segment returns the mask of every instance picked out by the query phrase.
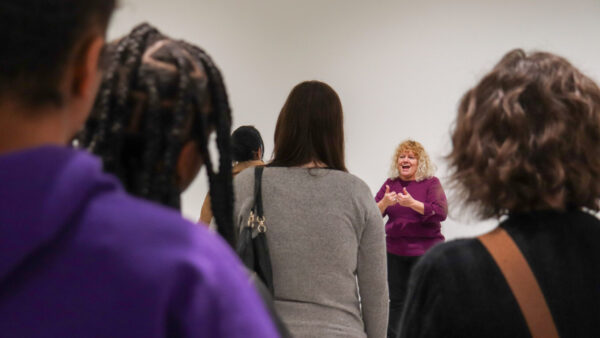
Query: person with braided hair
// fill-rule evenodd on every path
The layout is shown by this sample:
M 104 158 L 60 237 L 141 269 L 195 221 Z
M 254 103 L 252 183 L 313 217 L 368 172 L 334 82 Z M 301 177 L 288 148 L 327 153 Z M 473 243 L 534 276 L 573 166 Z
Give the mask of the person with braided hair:
M 79 134 L 75 143 L 101 157 L 106 171 L 118 177 L 128 192 L 139 197 L 179 210 L 180 206 L 180 195 L 193 181 L 202 165 L 206 164 L 212 198 L 215 202 L 213 208 L 221 236 L 233 247 L 235 238 L 232 226 L 232 192 L 229 135 L 231 120 L 227 96 L 221 74 L 209 56 L 201 49 L 184 41 L 174 40 L 164 35 L 151 25 L 145 23 L 137 26 L 126 36 L 108 45 L 107 52 L 109 61 L 97 98 L 85 127 Z M 238 328 L 227 328 L 220 334 L 213 333 L 209 336 L 246 337 L 263 337 L 272 333 L 259 323 L 268 317 L 259 301 L 249 299 L 245 294 L 252 285 L 246 280 L 246 289 L 236 287 L 226 292 L 231 293 L 227 303 L 212 310 L 224 320 L 238 323 Z M 218 174 L 213 171 L 208 146 L 209 134 L 216 129 L 220 162 Z M 231 268 L 240 269 L 240 265 L 236 261 Z M 258 319 L 259 326 L 254 327 L 251 323 Z M 217 256 L 214 263 L 220 263 Z M 244 331 L 239 329 L 249 325 Z
M 94 107 L 82 133 L 78 137 L 79 145 L 102 158 L 105 170 L 118 176 L 129 193 L 180 210 L 180 193 L 187 188 L 194 179 L 204 161 L 206 165 L 219 233 L 233 246 L 234 237 L 231 214 L 233 205 L 231 175 L 231 157 L 229 149 L 230 111 L 224 86 L 220 73 L 208 55 L 201 49 L 188 43 L 167 38 L 151 25 L 141 24 L 133 29 L 129 35 L 108 45 L 108 53 L 111 60 Z M 218 173 L 213 172 L 208 146 L 208 136 L 212 128 L 216 129 L 220 163 Z
M 114 69 L 103 56 L 105 32 L 116 4 L 116 0 L 2 0 L 0 4 L 0 38 L 4 44 L 0 51 L 0 124 L 5 128 L 0 135 L 0 316 L 0 332 L 5 337 L 276 337 L 275 328 L 257 294 L 251 287 L 239 261 L 225 241 L 181 217 L 178 212 L 129 195 L 114 176 L 103 172 L 100 160 L 90 153 L 66 147 L 83 126 L 93 105 L 105 68 Z M 204 130 L 216 129 L 223 135 L 229 135 L 226 97 L 217 71 L 207 56 L 202 67 L 193 68 L 188 55 L 202 55 L 201 51 L 189 46 L 178 48 L 176 68 L 208 72 L 202 81 L 200 76 L 182 76 L 180 81 L 165 86 L 158 76 L 145 78 L 151 101 L 166 89 L 188 88 L 190 82 L 209 86 L 210 101 L 199 99 L 187 91 L 172 102 L 182 102 L 177 108 L 204 107 L 207 114 L 200 127 Z M 128 45 L 122 43 L 117 50 L 128 64 L 139 63 L 128 51 Z M 174 205 L 177 200 L 165 191 L 147 187 L 149 196 L 163 196 Z M 120 139 L 114 135 L 115 128 L 104 134 L 132 148 L 140 140 Z M 187 130 L 171 129 L 170 138 L 187 142 Z M 154 114 L 153 118 L 166 125 L 179 117 Z M 137 73 L 130 78 L 118 78 L 120 90 L 139 78 Z M 139 172 L 139 184 L 159 180 Z M 198 134 L 196 141 L 202 150 L 206 141 L 206 134 Z M 179 151 L 176 144 L 163 154 L 175 157 Z M 147 164 L 153 160 L 153 152 L 141 154 Z M 183 187 L 189 178 L 180 175 L 177 182 Z M 173 169 L 154 161 L 163 171 Z M 151 28 L 138 28 L 137 33 L 150 32 Z M 175 121 L 176 126 L 189 126 L 187 122 Z M 108 122 L 98 119 L 98 128 Z M 93 139 L 102 147 L 102 138 Z M 156 140 L 156 146 L 163 146 L 162 140 Z

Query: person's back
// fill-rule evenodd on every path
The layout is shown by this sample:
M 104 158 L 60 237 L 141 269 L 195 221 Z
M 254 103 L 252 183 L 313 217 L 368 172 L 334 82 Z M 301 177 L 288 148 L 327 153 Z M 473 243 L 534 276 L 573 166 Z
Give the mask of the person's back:
M 0 270 L 0 318 L 0 331 L 4 337 L 74 336 L 123 337 L 203 336 L 208 337 L 254 337 L 276 336 L 260 302 L 248 282 L 237 259 L 220 238 L 182 219 L 177 212 L 127 195 L 116 179 L 102 172 L 100 161 L 85 153 L 60 147 L 48 146 L 0 156 L 0 202 L 0 230 L 3 239 Z
M 558 335 L 564 337 L 600 337 L 600 248 L 596 245 L 600 234 L 600 221 L 588 212 L 600 210 L 600 88 L 565 59 L 546 52 L 527 53 L 518 49 L 508 52 L 479 83 L 465 94 L 458 108 L 456 126 L 452 134 L 453 149 L 448 156 L 453 179 L 460 196 L 480 217 L 502 219 L 499 229 L 479 239 L 463 239 L 439 245 L 421 259 L 414 268 L 400 329 L 402 337 L 525 337 L 543 334 L 535 330 L 540 317 L 548 331 L 553 331 L 552 322 L 556 324 Z M 525 263 L 519 266 L 520 253 Z
M 300 337 L 318 336 L 337 337 L 365 337 L 365 324 L 369 325 L 366 332 L 377 332 L 377 326 L 386 321 L 382 300 L 387 298 L 384 275 L 385 267 L 383 229 L 381 220 L 369 189 L 361 180 L 345 172 L 330 169 L 265 167 L 262 182 L 263 205 L 268 229 L 267 238 L 272 261 L 276 308 L 294 335 Z M 242 227 L 246 222 L 253 203 L 254 181 L 254 169 L 250 168 L 240 173 L 235 180 L 236 204 L 235 223 Z
M 384 228 L 378 209 L 366 184 L 346 171 L 344 155 L 343 111 L 338 95 L 329 85 L 316 81 L 305 81 L 294 87 L 281 110 L 276 126 L 273 159 L 264 170 L 262 193 L 267 230 L 266 235 L 272 262 L 274 292 L 276 307 L 295 337 L 385 337 L 388 316 L 388 302 Z M 234 183 L 236 195 L 234 221 L 240 230 L 246 225 L 254 199 L 254 169 L 246 169 L 237 176 Z
M 175 211 L 129 196 L 114 177 L 103 173 L 100 160 L 86 153 L 65 147 L 83 126 L 95 98 L 105 63 L 102 56 L 106 27 L 115 5 L 112 0 L 40 0 L 7 0 L 0 2 L 0 38 L 5 44 L 0 51 L 0 124 L 4 129 L 0 136 L 0 293 L 0 332 L 3 337 L 120 337 L 204 336 L 217 337 L 275 337 L 274 328 L 260 300 L 249 284 L 238 260 L 222 240 L 183 220 Z
M 414 275 L 410 287 L 413 291 L 407 305 L 402 332 L 402 337 L 530 337 L 528 327 L 517 303 L 502 274 L 489 254 L 477 239 L 463 239 L 435 247 L 430 254 L 424 256 L 413 271 Z M 584 337 L 599 336 L 600 330 L 597 320 L 600 316 L 600 269 L 600 247 L 596 244 L 600 234 L 600 222 L 595 216 L 575 211 L 563 213 L 549 211 L 513 216 L 501 225 L 510 235 L 521 250 L 537 279 L 561 336 L 568 337 Z M 447 312 L 452 308 L 452 316 Z

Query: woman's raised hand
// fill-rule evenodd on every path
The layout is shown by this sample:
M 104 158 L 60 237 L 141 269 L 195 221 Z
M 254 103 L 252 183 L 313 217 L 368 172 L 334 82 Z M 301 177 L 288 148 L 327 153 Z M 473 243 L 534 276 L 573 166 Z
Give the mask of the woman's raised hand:
M 402 192 L 398 194 L 397 194 L 396 202 L 402 206 L 408 207 L 412 207 L 415 201 L 408 191 L 404 187 Z
M 397 204 L 398 195 L 395 191 L 390 192 L 390 188 L 389 185 L 386 185 L 386 189 L 385 194 L 383 200 L 387 208 L 387 206 L 389 206 L 394 205 L 396 202 Z

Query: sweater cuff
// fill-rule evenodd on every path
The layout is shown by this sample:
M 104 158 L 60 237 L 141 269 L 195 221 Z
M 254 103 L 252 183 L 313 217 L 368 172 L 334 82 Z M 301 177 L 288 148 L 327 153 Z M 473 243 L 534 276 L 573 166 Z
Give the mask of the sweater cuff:
M 432 216 L 436 214 L 434 209 L 432 207 L 430 203 L 424 203 L 424 216 Z

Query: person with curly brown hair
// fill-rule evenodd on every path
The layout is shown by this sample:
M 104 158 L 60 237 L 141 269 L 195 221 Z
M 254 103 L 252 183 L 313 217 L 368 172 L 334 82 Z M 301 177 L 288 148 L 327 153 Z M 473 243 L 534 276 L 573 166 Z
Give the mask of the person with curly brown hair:
M 479 239 L 462 239 L 435 246 L 416 264 L 411 277 L 406 305 L 400 327 L 402 337 L 521 337 L 535 335 L 535 319 L 546 313 L 548 319 L 541 322 L 542 327 L 555 328 L 554 336 L 573 337 L 600 336 L 598 321 L 600 317 L 600 221 L 589 211 L 598 211 L 600 207 L 600 88 L 564 58 L 545 52 L 526 53 L 518 49 L 508 52 L 493 69 L 462 97 L 452 138 L 452 150 L 448 158 L 456 188 L 466 205 L 472 207 L 481 218 L 501 218 L 499 228 Z M 515 268 L 507 269 L 504 261 L 514 261 L 507 251 L 493 253 L 485 239 L 497 233 L 507 234 L 523 259 L 531 283 L 512 283 L 524 278 L 510 274 Z M 535 283 L 540 292 L 537 301 L 542 305 L 531 310 L 522 289 Z
M 441 233 L 441 222 L 445 220 L 447 213 L 447 203 L 444 191 L 438 178 L 433 175 L 435 168 L 423 146 L 414 140 L 406 140 L 399 144 L 394 153 L 389 177 L 383 184 L 375 198 L 382 216 L 389 216 L 385 226 L 386 234 L 388 281 L 390 302 L 389 307 L 389 314 L 388 337 L 395 337 L 397 333 L 397 326 L 401 316 L 411 268 L 424 253 L 434 245 L 444 241 L 444 237 Z
M 140 264 L 152 266 L 147 273 L 163 277 L 153 283 L 171 285 L 178 290 L 170 301 L 175 308 L 156 309 L 165 312 L 169 322 L 164 324 L 161 317 L 156 318 L 157 325 L 174 325 L 169 329 L 168 335 L 195 337 L 278 337 L 266 308 L 249 282 L 240 263 L 231 250 L 223 248 L 221 253 L 210 256 L 205 248 L 227 244 L 235 247 L 232 219 L 233 197 L 232 193 L 230 136 L 231 113 L 223 76 L 213 60 L 204 50 L 190 43 L 167 36 L 148 23 L 142 23 L 133 28 L 129 34 L 107 46 L 107 69 L 103 76 L 101 86 L 90 116 L 78 138 L 80 145 L 101 158 L 104 171 L 117 177 L 129 194 L 160 204 L 177 214 L 180 208 L 180 195 L 193 181 L 203 165 L 206 169 L 211 191 L 212 206 L 220 238 L 183 220 L 158 223 L 161 216 L 147 211 L 147 218 L 156 218 L 137 228 L 128 227 L 150 236 L 157 228 L 167 238 L 183 224 L 185 232 L 176 236 L 188 237 L 189 244 L 173 242 L 173 260 L 165 259 L 132 241 L 131 250 L 148 250 L 146 261 L 139 259 Z M 208 149 L 209 139 L 215 131 L 218 154 L 218 173 L 211 167 L 215 157 Z M 168 292 L 157 286 L 156 293 Z M 176 266 L 184 267 L 185 272 L 178 271 Z M 153 294 L 147 294 L 148 301 L 152 300 Z

